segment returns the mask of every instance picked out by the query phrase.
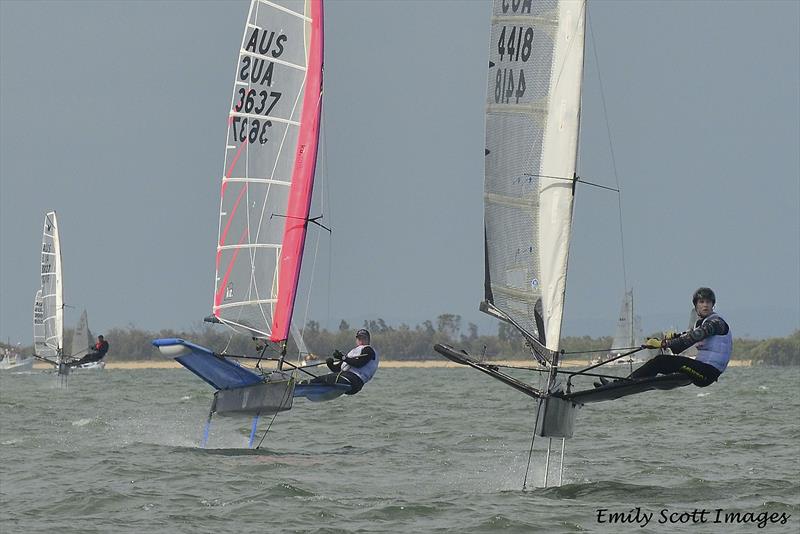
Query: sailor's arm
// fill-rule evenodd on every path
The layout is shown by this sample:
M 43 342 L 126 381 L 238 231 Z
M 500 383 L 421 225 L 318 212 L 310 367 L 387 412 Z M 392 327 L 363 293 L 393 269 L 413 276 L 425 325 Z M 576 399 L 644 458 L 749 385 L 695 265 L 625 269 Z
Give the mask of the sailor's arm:
M 362 348 L 361 354 L 354 356 L 347 356 L 344 360 L 351 366 L 359 368 L 365 366 L 369 362 L 375 358 L 375 350 L 368 346 Z
M 337 372 L 341 371 L 342 359 L 334 359 L 334 357 L 328 357 L 326 360 L 326 364 L 329 369 L 333 372 Z M 339 352 L 335 351 L 334 355 Z
M 698 342 L 714 335 L 724 335 L 728 333 L 729 327 L 725 321 L 720 317 L 716 317 L 704 322 L 698 327 L 688 331 L 673 339 L 665 340 L 665 348 L 671 349 L 673 353 L 677 354 L 682 352 Z

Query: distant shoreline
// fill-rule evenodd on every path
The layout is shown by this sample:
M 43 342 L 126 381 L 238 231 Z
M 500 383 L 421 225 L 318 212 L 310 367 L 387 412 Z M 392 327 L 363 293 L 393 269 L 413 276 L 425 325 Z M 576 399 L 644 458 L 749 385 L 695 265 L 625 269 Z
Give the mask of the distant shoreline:
M 170 360 L 152 360 L 122 361 L 116 362 L 112 359 L 106 363 L 106 369 L 111 370 L 120 369 L 131 370 L 154 369 L 178 369 L 183 367 L 178 363 Z M 390 360 L 382 359 L 380 363 L 381 368 L 463 368 L 463 366 L 442 358 L 441 360 Z M 498 360 L 490 362 L 501 365 L 522 366 L 534 366 L 535 362 L 528 360 Z M 588 366 L 588 361 L 572 359 L 563 361 L 563 367 L 581 367 Z M 728 367 L 751 367 L 753 362 L 749 360 L 731 360 Z M 33 365 L 35 369 L 47 369 L 52 367 L 45 363 L 37 362 Z M 627 369 L 628 365 L 610 365 L 605 369 Z M 320 366 L 316 369 L 325 368 Z

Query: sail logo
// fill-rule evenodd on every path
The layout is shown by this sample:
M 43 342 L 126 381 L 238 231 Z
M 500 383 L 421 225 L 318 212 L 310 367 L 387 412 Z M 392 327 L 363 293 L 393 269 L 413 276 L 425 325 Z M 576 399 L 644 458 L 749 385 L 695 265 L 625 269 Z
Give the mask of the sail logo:
M 226 287 L 224 300 L 229 300 L 233 298 L 234 294 L 233 287 L 233 283 L 231 282 L 230 281 Z
M 508 12 L 510 7 L 512 13 L 525 13 L 530 14 L 532 6 L 532 0 L 502 0 L 502 11 L 504 14 Z

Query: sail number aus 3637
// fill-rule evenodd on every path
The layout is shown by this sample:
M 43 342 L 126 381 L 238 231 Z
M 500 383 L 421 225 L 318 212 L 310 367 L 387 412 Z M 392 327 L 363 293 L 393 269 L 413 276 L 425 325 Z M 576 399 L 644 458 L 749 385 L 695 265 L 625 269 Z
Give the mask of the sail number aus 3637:
M 514 98 L 514 102 L 518 104 L 520 99 L 524 96 L 526 88 L 524 70 L 520 69 L 515 79 L 515 69 L 509 68 L 498 68 L 496 74 L 495 95 L 495 103 L 503 103 L 508 104 Z
M 251 89 L 247 92 L 245 88 L 239 88 L 238 92 L 239 100 L 234 107 L 235 111 L 240 112 L 244 109 L 246 113 L 254 112 L 260 115 L 262 114 L 268 116 L 281 98 L 282 93 L 273 91 L 269 92 L 263 90 L 257 93 L 255 89 Z M 272 101 L 268 104 L 269 98 Z M 255 105 L 258 100 L 258 106 Z

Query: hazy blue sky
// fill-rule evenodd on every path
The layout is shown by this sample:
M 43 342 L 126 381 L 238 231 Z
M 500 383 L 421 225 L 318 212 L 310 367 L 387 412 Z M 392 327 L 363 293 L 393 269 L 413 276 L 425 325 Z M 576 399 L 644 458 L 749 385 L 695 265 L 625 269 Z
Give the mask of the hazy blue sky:
M 30 343 L 32 301 L 37 288 L 42 220 L 46 210 L 57 209 L 62 236 L 69 327 L 86 307 L 94 331 L 132 324 L 148 329 L 189 327 L 210 312 L 226 117 L 248 2 L 24 2 L 1 0 L 0 11 L 0 338 Z M 594 53 L 596 45 L 623 199 L 628 279 L 646 330 L 685 324 L 691 292 L 699 285 L 712 286 L 736 336 L 787 335 L 800 325 L 800 3 L 794 1 L 678 2 L 590 1 L 579 171 L 590 180 L 615 185 Z M 483 114 L 490 9 L 486 1 L 330 1 L 326 3 L 325 159 L 326 221 L 334 227 L 333 241 L 321 241 L 309 317 L 331 326 L 375 317 L 414 324 L 450 311 L 493 331 L 496 323 L 478 312 L 483 280 L 482 236 Z M 611 335 L 623 293 L 616 194 L 580 186 L 576 205 L 564 334 Z

